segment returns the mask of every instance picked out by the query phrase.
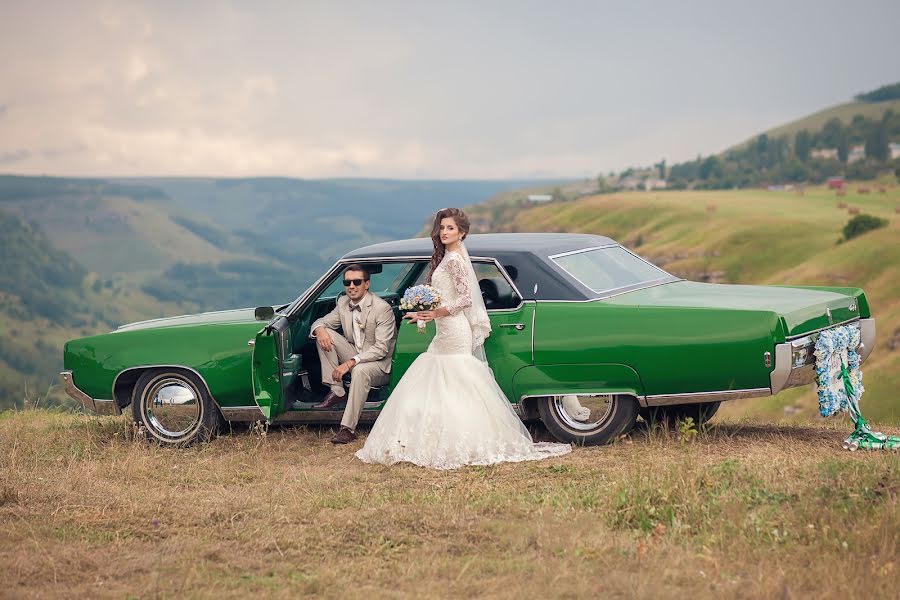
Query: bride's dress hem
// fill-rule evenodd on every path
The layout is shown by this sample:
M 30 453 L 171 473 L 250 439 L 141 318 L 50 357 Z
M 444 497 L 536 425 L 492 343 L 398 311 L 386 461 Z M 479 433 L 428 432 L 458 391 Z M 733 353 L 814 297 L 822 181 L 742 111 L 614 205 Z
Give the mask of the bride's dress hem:
M 427 468 L 452 469 L 468 466 L 486 466 L 506 462 L 520 462 L 540 460 L 568 454 L 572 449 L 568 443 L 534 442 L 521 420 L 515 413 L 486 364 L 470 354 L 442 354 L 430 350 L 417 357 L 395 388 L 369 434 L 363 448 L 356 452 L 356 457 L 367 463 L 390 465 L 404 462 Z

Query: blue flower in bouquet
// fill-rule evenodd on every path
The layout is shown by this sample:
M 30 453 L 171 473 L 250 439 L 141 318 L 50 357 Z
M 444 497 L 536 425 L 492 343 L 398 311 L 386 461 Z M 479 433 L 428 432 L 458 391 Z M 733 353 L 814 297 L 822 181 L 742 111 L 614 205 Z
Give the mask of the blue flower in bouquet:
M 429 285 L 418 285 L 407 289 L 402 296 L 399 309 L 407 311 L 428 311 L 433 310 L 439 306 L 441 302 L 441 297 L 437 290 Z M 424 333 L 425 322 L 420 319 L 417 323 L 419 333 Z
M 439 306 L 441 301 L 441 297 L 437 290 L 429 285 L 418 285 L 409 288 L 405 291 L 401 299 L 400 306 L 401 310 L 412 311 L 429 310 L 433 310 Z

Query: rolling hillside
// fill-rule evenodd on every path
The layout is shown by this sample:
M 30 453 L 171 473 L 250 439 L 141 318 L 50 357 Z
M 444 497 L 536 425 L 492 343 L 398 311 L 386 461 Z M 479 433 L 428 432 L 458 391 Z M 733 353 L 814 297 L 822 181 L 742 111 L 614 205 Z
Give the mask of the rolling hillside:
M 168 315 L 287 302 L 293 299 L 344 251 L 366 244 L 414 235 L 437 208 L 481 201 L 502 190 L 520 188 L 522 181 L 438 181 L 246 179 L 141 179 L 117 180 L 0 176 L 0 245 L 3 249 L 3 286 L 0 295 L 0 408 L 31 402 L 65 401 L 54 385 L 61 363 L 64 340 L 108 330 L 122 323 Z
M 856 115 L 861 115 L 869 119 L 880 119 L 886 111 L 891 110 L 895 113 L 900 113 L 900 100 L 890 100 L 881 102 L 850 102 L 837 105 L 773 128 L 765 132 L 770 138 L 785 136 L 793 136 L 801 130 L 814 131 L 821 130 L 827 122 L 834 118 L 841 120 L 844 124 L 849 124 Z M 751 142 L 749 140 L 740 145 Z
M 727 283 L 856 286 L 864 288 L 879 328 L 877 346 L 864 368 L 866 392 L 862 402 L 864 413 L 876 422 L 900 423 L 900 403 L 897 399 L 900 388 L 900 213 L 900 189 L 894 181 L 870 187 L 872 193 L 859 193 L 860 186 L 853 185 L 846 197 L 839 197 L 822 187 L 808 187 L 801 195 L 793 191 L 770 192 L 759 190 L 719 191 L 647 192 L 591 196 L 572 201 L 559 201 L 535 206 L 522 201 L 523 194 L 502 194 L 484 204 L 467 208 L 474 221 L 484 230 L 585 232 L 608 235 L 678 276 L 694 280 Z M 811 386 L 770 397 L 730 403 L 722 412 L 736 411 L 776 419 L 805 420 L 817 415 L 817 402 Z M 847 208 L 838 208 L 839 203 L 888 220 L 889 225 L 840 244 L 841 230 L 850 218 Z

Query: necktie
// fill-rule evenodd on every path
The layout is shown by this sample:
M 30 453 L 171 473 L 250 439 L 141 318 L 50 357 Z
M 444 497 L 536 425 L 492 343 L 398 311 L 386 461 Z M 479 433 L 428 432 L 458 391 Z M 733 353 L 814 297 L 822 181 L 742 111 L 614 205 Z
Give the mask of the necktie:
M 361 308 L 359 304 L 355 304 L 355 305 L 351 303 L 350 305 L 349 303 L 349 309 L 351 312 L 356 311 L 361 311 Z

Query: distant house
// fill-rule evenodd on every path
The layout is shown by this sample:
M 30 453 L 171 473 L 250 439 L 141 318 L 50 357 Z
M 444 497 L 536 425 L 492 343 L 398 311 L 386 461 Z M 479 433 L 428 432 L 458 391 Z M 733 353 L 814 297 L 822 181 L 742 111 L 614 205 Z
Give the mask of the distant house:
M 544 202 L 548 202 L 553 200 L 553 196 L 548 194 L 532 194 L 528 196 L 528 201 L 538 203 Z
M 866 155 L 864 145 L 855 145 L 850 148 L 847 158 L 847 163 L 850 164 L 865 159 Z
M 900 157 L 900 143 L 889 143 L 889 153 L 892 160 Z
M 648 191 L 655 189 L 664 189 L 667 185 L 665 180 L 646 173 L 638 173 L 620 179 L 618 183 L 619 187 L 628 190 L 637 190 L 642 189 Z
M 843 189 L 845 182 L 845 178 L 838 176 L 836 177 L 831 177 L 827 179 L 827 187 L 830 189 Z
M 667 186 L 666 180 L 654 177 L 650 177 L 643 182 L 643 186 L 645 190 L 649 191 L 655 189 L 665 189 Z
M 810 152 L 810 156 L 813 158 L 831 159 L 836 160 L 838 159 L 838 149 L 834 148 L 828 148 L 824 149 L 815 149 Z

